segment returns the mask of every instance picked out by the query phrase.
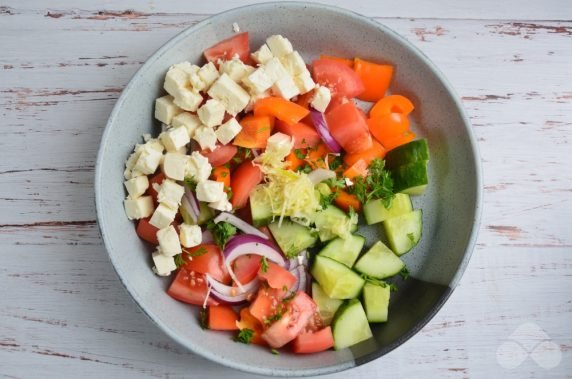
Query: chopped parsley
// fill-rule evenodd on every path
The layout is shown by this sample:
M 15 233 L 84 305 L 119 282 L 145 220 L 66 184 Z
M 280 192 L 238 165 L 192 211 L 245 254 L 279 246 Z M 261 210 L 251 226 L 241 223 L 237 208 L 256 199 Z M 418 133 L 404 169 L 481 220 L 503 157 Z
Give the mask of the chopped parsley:
M 241 330 L 240 330 L 235 337 L 233 341 L 246 344 L 250 344 L 254 335 L 254 331 L 251 329 L 246 328 Z
M 175 263 L 177 268 L 179 268 L 187 263 L 183 255 L 183 253 L 182 253 L 180 254 L 179 254 L 174 257 Z
M 380 286 L 384 288 L 388 286 L 389 286 L 391 292 L 395 292 L 399 289 L 398 288 L 394 283 L 390 283 L 374 278 L 362 273 L 360 276 L 367 282 L 376 285 Z
M 337 197 L 338 196 L 338 192 L 332 192 L 328 195 L 320 194 L 320 200 L 319 198 L 320 205 L 322 209 L 326 209 L 328 206 L 332 204 Z
M 223 249 L 230 238 L 235 235 L 237 231 L 235 227 L 229 223 L 225 222 L 213 223 L 215 222 L 211 221 L 207 225 L 207 229 L 210 230 L 213 235 L 214 240 L 217 245 Z
M 329 166 L 330 170 L 335 170 L 340 167 L 343 163 L 343 161 L 340 155 L 336 155 L 330 162 L 329 160 Z
M 264 274 L 265 273 L 268 271 L 268 262 L 266 256 L 263 256 L 261 259 L 260 264 L 261 262 L 261 270 Z
M 346 187 L 346 186 L 345 182 L 343 178 L 331 178 L 324 181 L 330 188 L 337 188 L 342 189 Z
M 184 178 L 184 184 L 190 189 L 194 191 L 195 191 L 197 186 L 197 182 L 195 181 L 194 177 L 190 176 L 188 176 Z
M 299 159 L 302 160 L 306 158 L 306 154 L 300 149 L 295 149 L 294 152 L 295 156 Z
M 266 319 L 265 318 L 264 323 L 265 325 L 269 325 L 272 323 L 281 319 L 283 315 L 283 313 L 284 312 L 280 311 L 279 312 L 275 314 L 270 316 Z
M 199 248 L 191 252 L 187 251 L 188 250 L 183 249 L 183 254 L 181 254 L 181 255 L 185 254 L 190 257 L 196 257 L 201 256 L 207 253 L 208 253 L 208 251 L 204 246 L 200 246 Z
M 359 199 L 361 203 L 365 203 L 370 200 L 377 199 L 382 199 L 383 205 L 387 208 L 389 207 L 394 196 L 393 187 L 393 180 L 389 171 L 384 169 L 385 163 L 382 159 L 374 159 L 368 167 L 368 174 L 366 178 L 359 176 L 354 179 L 354 185 L 348 188 L 348 192 L 352 193 Z
M 209 329 L 208 326 L 208 320 L 207 313 L 206 309 L 201 309 L 201 310 L 199 313 L 199 322 L 202 329 Z
M 405 265 L 402 270 L 399 273 L 399 274 L 405 281 L 410 275 L 410 273 L 407 267 Z
M 280 354 L 278 350 L 274 349 L 271 349 L 271 353 L 274 355 L 278 355 Z
M 288 286 L 286 285 L 285 284 L 282 288 L 283 291 L 286 292 L 289 290 Z
M 229 200 L 231 199 L 233 195 L 232 188 L 229 186 L 225 186 L 224 189 L 226 191 L 228 199 Z
M 225 171 L 221 173 L 220 172 L 220 176 L 223 178 L 227 177 L 229 174 L 229 172 Z

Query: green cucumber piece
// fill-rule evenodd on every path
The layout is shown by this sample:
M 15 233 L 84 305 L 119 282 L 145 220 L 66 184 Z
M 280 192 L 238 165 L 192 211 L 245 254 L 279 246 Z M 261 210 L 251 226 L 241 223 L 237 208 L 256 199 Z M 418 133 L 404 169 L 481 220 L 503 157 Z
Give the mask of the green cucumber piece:
M 291 221 L 287 219 L 283 219 L 281 225 L 280 225 L 278 221 L 270 224 L 268 226 L 275 240 L 284 253 L 289 257 L 296 256 L 299 252 L 312 246 L 316 243 L 317 239 L 316 233 L 309 228 Z
M 397 256 L 384 244 L 380 241 L 378 241 L 360 258 L 354 267 L 354 269 L 373 278 L 382 279 L 393 276 L 399 273 L 405 266 L 404 262 Z
M 322 256 L 328 257 L 342 263 L 348 267 L 351 268 L 355 262 L 361 251 L 365 242 L 365 238 L 359 235 L 351 235 L 349 239 L 336 238 L 330 241 L 318 254 Z
M 422 234 L 422 210 L 416 210 L 406 214 L 386 220 L 383 223 L 384 230 L 389 242 L 389 245 L 393 252 L 400 256 L 406 253 L 416 246 L 420 239 Z
M 418 161 L 391 169 L 391 173 L 394 181 L 394 192 L 400 192 L 412 195 L 421 195 L 425 190 L 428 184 L 427 165 L 427 161 Z
M 386 154 L 385 159 L 385 167 L 389 169 L 395 168 L 404 165 L 420 161 L 425 161 L 429 160 L 429 153 L 428 144 L 426 139 L 418 139 L 393 149 Z
M 199 201 L 199 213 L 198 218 L 196 224 L 190 216 L 181 205 L 179 209 L 184 223 L 192 225 L 203 225 L 214 217 L 213 212 L 211 208 L 205 203 Z
M 386 284 L 385 286 L 367 282 L 365 285 L 363 291 L 363 298 L 367 320 L 370 322 L 386 322 L 388 318 L 388 311 L 390 296 L 390 286 Z
M 384 207 L 382 199 L 372 200 L 364 204 L 363 210 L 366 222 L 369 225 L 378 223 L 390 218 L 398 216 L 412 211 L 413 209 L 412 203 L 409 195 L 398 192 L 392 200 L 389 208 Z
M 349 227 L 349 232 L 354 232 L 357 228 L 357 222 L 350 225 L 350 218 L 344 211 L 332 205 L 330 205 L 316 214 L 315 221 L 316 228 L 318 229 L 319 237 L 322 242 L 326 242 L 339 236 Z
M 317 281 L 328 297 L 335 299 L 350 299 L 358 296 L 365 282 L 359 275 L 345 265 L 327 257 L 317 255 L 311 271 L 313 278 Z
M 250 203 L 251 213 L 253 224 L 255 227 L 265 226 L 272 222 L 273 216 L 272 212 L 272 208 L 269 202 L 268 202 L 261 189 L 256 189 L 250 193 Z
M 334 348 L 338 350 L 349 347 L 363 341 L 370 339 L 373 335 L 365 312 L 361 302 L 357 299 L 351 299 L 342 305 L 337 311 L 333 321 L 332 326 L 334 341 Z
M 323 322 L 326 326 L 330 325 L 336 312 L 343 302 L 343 300 L 335 299 L 328 297 L 317 282 L 312 282 L 312 297 L 317 306 L 318 311 Z

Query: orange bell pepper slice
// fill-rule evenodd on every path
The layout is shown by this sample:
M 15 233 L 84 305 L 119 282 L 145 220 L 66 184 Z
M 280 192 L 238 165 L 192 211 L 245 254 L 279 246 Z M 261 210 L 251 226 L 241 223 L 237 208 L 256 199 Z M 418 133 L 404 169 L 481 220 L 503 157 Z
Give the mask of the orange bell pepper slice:
M 346 178 L 352 179 L 358 176 L 362 176 L 363 177 L 367 176 L 368 170 L 368 165 L 365 161 L 364 159 L 359 159 L 358 161 L 354 163 L 354 164 L 344 171 L 343 176 L 348 177 Z
M 291 102 L 280 97 L 267 97 L 257 101 L 254 106 L 254 116 L 271 116 L 283 121 L 293 124 L 297 123 L 309 114 L 309 110 L 293 102 Z
M 309 164 L 312 169 L 321 168 L 327 168 L 326 162 L 327 156 L 331 152 L 328 148 L 324 143 L 319 143 L 316 147 L 307 149 L 307 155 L 305 161 Z
M 404 115 L 408 115 L 410 113 L 414 110 L 414 105 L 409 99 L 404 96 L 400 95 L 390 95 L 380 99 L 371 109 L 368 115 L 372 118 L 377 118 L 385 116 L 391 113 L 399 113 Z
M 237 146 L 248 148 L 265 148 L 273 126 L 274 120 L 273 118 L 267 115 L 252 115 L 242 118 L 239 123 L 242 127 L 241 131 L 235 138 L 233 144 Z
M 305 163 L 304 159 L 300 159 L 297 155 L 293 149 L 285 159 L 285 162 L 289 165 L 286 167 L 290 170 L 295 171 L 302 167 Z M 305 149 L 300 149 L 300 153 L 304 155 L 306 155 L 306 153 Z
M 230 168 L 225 166 L 218 166 L 213 169 L 211 176 L 212 179 L 218 182 L 220 182 L 224 184 L 225 188 L 230 187 L 231 182 L 230 178 L 231 180 Z
M 334 60 L 339 62 L 342 63 L 350 68 L 353 68 L 354 64 L 353 60 L 345 58 L 342 58 L 334 56 L 324 55 L 320 55 L 320 59 L 325 59 Z
M 373 139 L 372 141 L 372 145 L 370 148 L 360 152 L 352 154 L 346 154 L 344 157 L 344 162 L 347 166 L 351 166 L 355 164 L 358 160 L 364 160 L 368 166 L 374 159 L 380 158 L 383 159 L 386 153 L 386 150 L 377 140 Z
M 407 143 L 415 139 L 416 135 L 414 132 L 408 130 L 408 131 L 403 132 L 391 138 L 386 140 L 383 144 L 385 148 L 389 151 L 397 147 Z
M 365 90 L 357 97 L 360 99 L 366 101 L 375 102 L 384 97 L 390 84 L 393 74 L 394 69 L 392 65 L 378 64 L 370 62 L 357 58 L 354 59 L 354 70 L 361 80 L 365 87 Z
M 371 118 L 367 120 L 368 127 L 372 135 L 387 149 L 386 142 L 400 134 L 409 130 L 410 123 L 408 117 L 400 113 L 389 113 L 391 114 L 376 118 Z
M 347 212 L 349 212 L 350 207 L 354 209 L 354 211 L 359 212 L 361 211 L 361 203 L 355 195 L 347 193 L 346 191 L 341 190 L 337 189 L 337 195 L 334 201 L 338 207 L 342 209 Z

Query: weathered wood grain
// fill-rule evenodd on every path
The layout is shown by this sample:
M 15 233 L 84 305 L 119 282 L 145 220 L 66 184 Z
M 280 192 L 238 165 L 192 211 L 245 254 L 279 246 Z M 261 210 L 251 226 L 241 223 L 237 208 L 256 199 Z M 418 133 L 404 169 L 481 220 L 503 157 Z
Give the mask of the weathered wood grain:
M 150 54 L 176 33 L 211 14 L 245 2 L 140 2 L 131 0 L 76 3 L 64 0 L 46 2 L 3 1 L 0 7 L 0 111 L 3 137 L 0 142 L 0 251 L 4 259 L 0 269 L 0 376 L 21 378 L 50 377 L 246 377 L 192 355 L 170 341 L 134 305 L 116 277 L 97 233 L 92 186 L 96 153 L 105 122 L 125 83 Z M 477 248 L 462 283 L 445 307 L 420 334 L 387 357 L 336 377 L 366 378 L 387 376 L 428 377 L 479 377 L 488 376 L 561 377 L 572 370 L 572 254 L 572 175 L 570 139 L 572 135 L 572 3 L 563 1 L 535 2 L 461 2 L 380 4 L 363 0 L 352 2 L 352 9 L 375 17 L 413 42 L 439 66 L 462 97 L 479 141 L 484 168 L 485 208 Z M 496 363 L 496 348 L 523 322 L 537 322 L 560 347 L 564 359 L 556 369 L 544 370 L 530 360 L 515 370 L 505 370 Z M 350 4 L 340 0 L 331 3 Z

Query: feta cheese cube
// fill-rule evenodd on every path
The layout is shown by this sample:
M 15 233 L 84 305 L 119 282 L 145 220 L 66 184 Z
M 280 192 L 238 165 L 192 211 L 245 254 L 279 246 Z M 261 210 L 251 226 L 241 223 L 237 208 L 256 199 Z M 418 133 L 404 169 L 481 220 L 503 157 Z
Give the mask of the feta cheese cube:
M 227 197 L 226 196 L 215 202 L 211 202 L 208 204 L 210 208 L 221 211 L 230 212 L 233 208 L 231 203 L 229 202 Z
M 198 75 L 205 85 L 205 89 L 206 88 L 210 87 L 215 80 L 219 77 L 219 73 L 215 65 L 211 62 L 210 62 L 202 66 L 198 72 Z
M 158 229 L 162 229 L 170 225 L 174 220 L 176 216 L 178 209 L 173 209 L 164 204 L 160 203 L 153 213 L 149 223 Z
M 297 51 L 295 51 L 281 58 L 281 61 L 286 70 L 291 76 L 295 76 L 301 74 L 307 70 L 306 64 L 303 59 Z
M 299 90 L 291 76 L 287 75 L 276 81 L 273 85 L 272 90 L 274 94 L 282 97 L 288 100 L 300 94 Z
M 241 126 L 235 118 L 232 118 L 218 128 L 215 132 L 219 141 L 224 145 L 225 145 L 232 141 L 236 136 L 242 130 Z
M 199 66 L 192 64 L 188 61 L 184 61 L 173 65 L 172 68 L 175 68 L 183 71 L 188 75 L 190 75 L 198 72 L 200 68 Z
M 181 89 L 185 89 L 189 84 L 188 74 L 183 70 L 175 66 L 171 66 L 167 72 L 165 78 L 163 87 L 172 96 L 176 97 Z
M 154 117 L 158 120 L 166 124 L 170 124 L 173 117 L 184 111 L 174 104 L 174 100 L 172 96 L 168 95 L 155 99 L 155 108 Z
M 310 91 L 315 88 L 316 85 L 307 69 L 304 73 L 297 75 L 294 80 L 301 94 L 304 94 Z
M 186 174 L 185 175 L 193 178 L 197 183 L 207 180 L 210 176 L 212 171 L 212 167 L 207 158 L 198 152 L 196 151 L 191 154 L 191 155 L 189 160 L 187 164 Z
M 173 209 L 178 209 L 179 205 L 181 204 L 181 200 L 184 194 L 184 187 L 178 184 L 174 181 L 170 179 L 164 179 L 160 187 L 157 198 L 158 202 L 167 206 Z
M 189 80 L 191 87 L 194 91 L 198 92 L 202 91 L 206 89 L 206 84 L 201 78 L 198 74 L 198 71 L 197 73 L 191 74 L 189 76 Z
M 193 139 L 199 143 L 202 150 L 207 149 L 214 150 L 216 147 L 217 137 L 215 132 L 213 128 L 207 127 L 203 125 L 196 129 Z
M 143 149 L 141 149 L 139 156 L 136 163 L 133 168 L 131 177 L 134 177 L 133 172 L 137 171 L 145 175 L 153 174 L 158 167 L 161 161 L 162 157 L 162 153 L 155 149 L 149 146 L 145 145 Z
M 180 181 L 184 179 L 187 165 L 189 160 L 189 156 L 183 154 L 175 153 L 166 153 L 163 160 L 162 168 L 164 173 L 167 177 L 171 179 Z
M 196 195 L 198 200 L 210 203 L 219 201 L 221 199 L 226 196 L 224 189 L 224 183 L 210 180 L 206 180 L 197 184 Z
M 248 104 L 250 97 L 246 91 L 239 85 L 230 78 L 227 74 L 223 73 L 215 83 L 211 87 L 208 92 L 209 96 L 220 101 L 228 113 L 232 115 L 235 115 L 245 109 Z
M 200 120 L 197 115 L 187 112 L 183 112 L 176 116 L 172 120 L 172 127 L 184 126 L 186 128 L 190 138 L 192 138 L 197 127 L 201 125 Z
M 139 151 L 140 152 L 144 150 L 145 149 L 153 149 L 161 153 L 164 151 L 164 147 L 162 143 L 161 143 L 159 139 L 150 139 L 144 144 L 138 144 L 135 149 L 135 151 Z
M 202 234 L 201 227 L 197 225 L 182 224 L 179 226 L 180 234 L 179 236 L 180 240 L 180 244 L 187 248 L 189 248 L 200 245 L 202 241 Z
M 149 186 L 149 181 L 147 176 L 143 175 L 138 177 L 133 178 L 124 182 L 124 184 L 129 194 L 130 199 L 135 199 L 143 195 Z
M 273 83 L 285 77 L 290 76 L 278 58 L 274 57 L 264 64 L 264 68 L 265 72 Z
M 171 272 L 177 269 L 176 264 L 174 258 L 161 253 L 161 251 L 157 251 L 152 253 L 152 258 L 155 266 L 153 270 L 157 275 L 162 276 L 170 276 Z
M 233 59 L 224 61 L 220 64 L 219 71 L 220 75 L 227 74 L 234 82 L 240 82 L 242 79 L 255 70 L 255 68 L 251 66 L 245 64 L 239 59 Z
M 252 94 L 259 94 L 271 88 L 273 83 L 271 78 L 266 74 L 264 67 L 260 67 L 243 79 L 242 83 L 247 86 Z
M 220 101 L 216 99 L 210 99 L 198 109 L 197 113 L 200 120 L 204 125 L 208 127 L 212 127 L 217 126 L 221 124 L 224 118 L 225 114 L 225 108 L 224 104 Z
M 140 153 L 140 151 L 134 151 L 129 157 L 127 160 L 125 165 L 126 167 L 124 174 L 125 179 L 128 180 L 132 178 L 132 170 L 136 163 L 139 157 Z
M 130 220 L 143 218 L 148 217 L 153 213 L 153 200 L 151 196 L 144 196 L 134 199 L 128 199 L 124 200 L 124 205 L 127 216 Z
M 251 54 L 251 58 L 256 62 L 259 64 L 264 64 L 274 57 L 267 44 L 263 44 L 257 51 Z
M 190 142 L 190 138 L 186 128 L 182 126 L 171 128 L 164 132 L 160 134 L 159 138 L 165 147 L 168 152 L 174 152 L 185 146 Z
M 174 227 L 175 226 L 170 225 L 165 228 L 161 229 L 157 232 L 157 238 L 162 254 L 172 257 L 178 254 L 181 254 L 182 252 L 178 234 Z
M 197 91 L 183 88 L 179 90 L 179 92 L 174 98 L 174 104 L 184 110 L 193 112 L 197 110 L 203 100 L 203 98 Z
M 267 38 L 266 43 L 274 56 L 280 58 L 293 52 L 293 48 L 292 45 L 288 39 L 280 35 L 274 35 Z
M 321 112 L 325 112 L 331 100 L 331 92 L 327 87 L 323 86 L 318 86 L 314 94 L 313 98 L 311 102 L 311 106 L 315 109 Z

